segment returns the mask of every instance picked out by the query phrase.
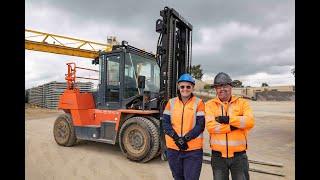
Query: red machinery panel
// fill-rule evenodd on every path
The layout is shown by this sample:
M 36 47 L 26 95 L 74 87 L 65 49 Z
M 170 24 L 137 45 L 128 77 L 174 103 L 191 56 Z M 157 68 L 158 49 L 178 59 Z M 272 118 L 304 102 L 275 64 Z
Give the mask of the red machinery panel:
M 81 93 L 77 90 L 65 90 L 63 94 L 60 97 L 59 106 L 58 104 L 59 109 L 94 109 L 95 107 L 95 106 L 92 94 L 84 92 L 85 93 Z

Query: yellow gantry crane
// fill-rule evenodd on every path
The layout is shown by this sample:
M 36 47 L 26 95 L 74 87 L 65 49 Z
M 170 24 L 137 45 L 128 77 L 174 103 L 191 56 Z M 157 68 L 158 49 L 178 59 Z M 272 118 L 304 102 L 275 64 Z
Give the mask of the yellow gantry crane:
M 25 29 L 25 49 L 30 50 L 45 52 L 58 54 L 74 56 L 93 59 L 97 58 L 99 55 L 99 50 L 108 52 L 112 50 L 112 45 L 118 45 L 119 43 L 114 36 L 107 36 L 107 44 L 94 42 L 58 35 L 32 30 Z

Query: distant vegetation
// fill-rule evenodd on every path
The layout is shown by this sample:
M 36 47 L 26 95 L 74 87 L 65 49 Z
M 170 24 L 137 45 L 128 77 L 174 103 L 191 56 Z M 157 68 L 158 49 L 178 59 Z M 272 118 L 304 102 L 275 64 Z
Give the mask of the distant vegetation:
M 203 69 L 202 71 L 201 66 L 200 64 L 198 65 L 193 65 L 191 68 L 191 75 L 196 79 L 201 80 L 203 76 Z
M 243 83 L 239 80 L 234 80 L 233 82 L 233 86 L 236 87 L 245 87 L 241 84 Z
M 207 90 L 212 89 L 211 84 L 206 84 L 205 86 L 204 84 L 204 89 Z

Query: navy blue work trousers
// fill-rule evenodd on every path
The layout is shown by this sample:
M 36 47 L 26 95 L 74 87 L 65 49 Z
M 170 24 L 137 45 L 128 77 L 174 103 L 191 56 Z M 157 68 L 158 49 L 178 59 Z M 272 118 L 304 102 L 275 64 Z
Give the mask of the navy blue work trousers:
M 199 180 L 200 175 L 202 166 L 203 154 L 203 150 L 201 149 L 189 151 L 179 151 L 171 149 L 167 149 L 167 156 L 170 168 L 173 176 L 175 180 Z

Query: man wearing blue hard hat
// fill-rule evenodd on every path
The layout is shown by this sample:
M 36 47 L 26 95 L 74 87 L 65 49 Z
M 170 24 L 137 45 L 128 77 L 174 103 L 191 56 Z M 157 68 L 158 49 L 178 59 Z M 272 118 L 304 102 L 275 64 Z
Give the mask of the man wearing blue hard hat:
M 175 180 L 195 180 L 199 179 L 202 165 L 203 153 L 203 133 L 205 126 L 204 110 L 205 110 L 204 104 L 202 100 L 193 95 L 193 92 L 195 84 L 195 80 L 188 74 L 183 74 L 177 82 L 178 90 L 178 96 L 169 100 L 163 113 L 163 128 L 164 130 L 167 149 L 167 157 L 172 174 Z

